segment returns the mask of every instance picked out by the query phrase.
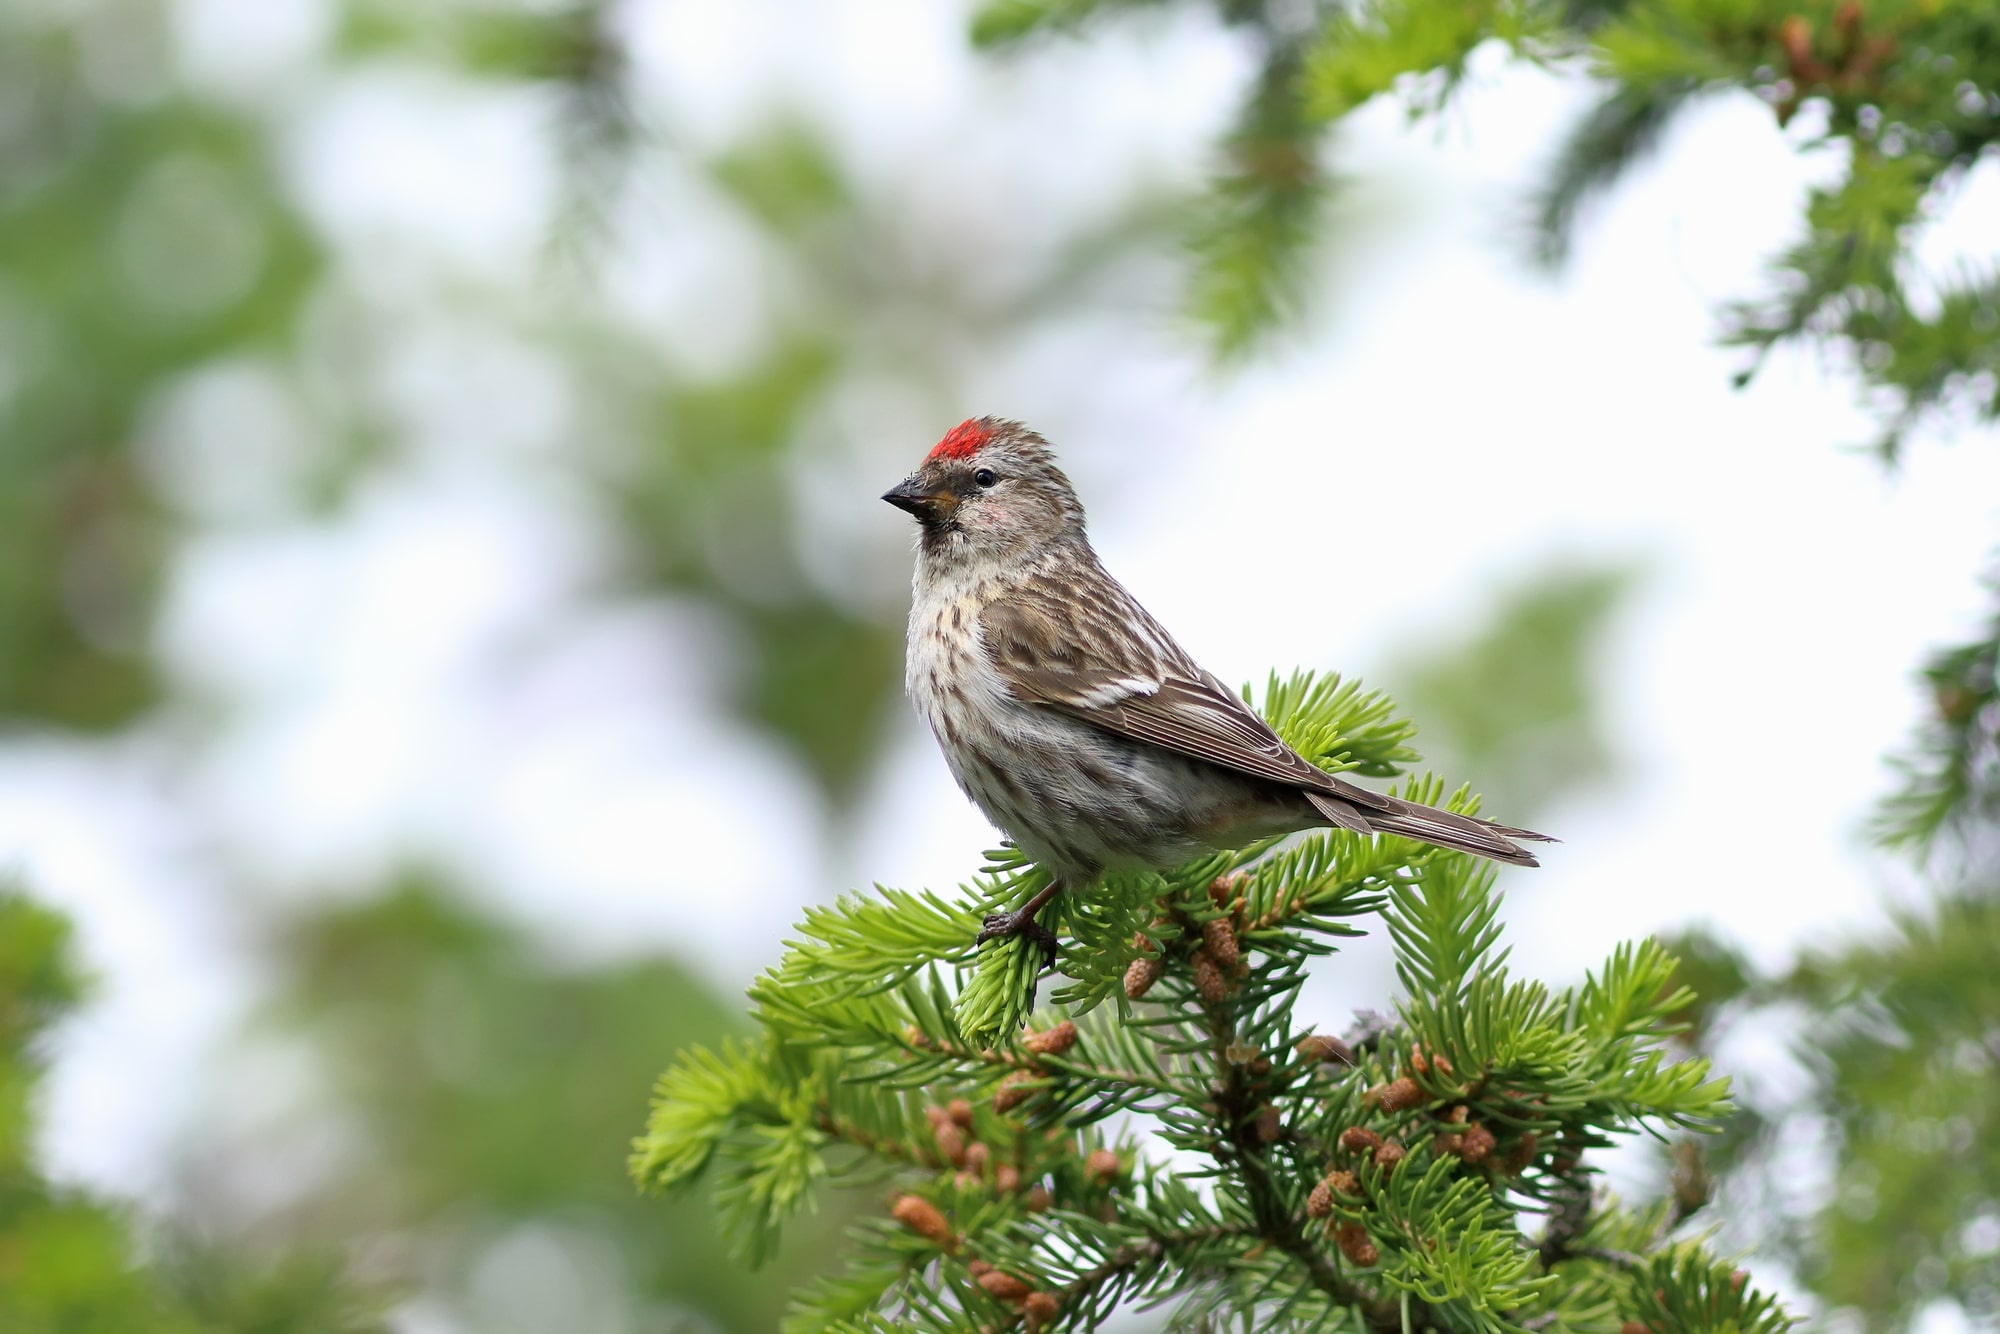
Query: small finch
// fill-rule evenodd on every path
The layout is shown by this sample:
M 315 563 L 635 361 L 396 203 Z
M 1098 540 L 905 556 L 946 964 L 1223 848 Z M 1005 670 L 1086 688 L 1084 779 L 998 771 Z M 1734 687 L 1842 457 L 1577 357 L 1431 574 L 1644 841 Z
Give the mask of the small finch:
M 1018 422 L 983 416 L 953 428 L 884 500 L 916 516 L 920 529 L 906 660 L 906 688 L 936 737 L 957 783 L 988 818 L 1054 878 L 1020 909 L 987 917 L 978 940 L 1026 934 L 1054 961 L 1058 942 L 1035 915 L 1063 887 L 1084 888 L 1109 868 L 1167 869 L 1214 849 L 1317 826 L 1400 836 L 1517 865 L 1538 864 L 1514 839 L 1548 841 L 1547 836 L 1413 803 L 1366 789 L 1330 775 L 1294 752 L 1219 679 L 1202 669 L 1106 570 L 1087 540 L 1082 506 L 1044 439 Z

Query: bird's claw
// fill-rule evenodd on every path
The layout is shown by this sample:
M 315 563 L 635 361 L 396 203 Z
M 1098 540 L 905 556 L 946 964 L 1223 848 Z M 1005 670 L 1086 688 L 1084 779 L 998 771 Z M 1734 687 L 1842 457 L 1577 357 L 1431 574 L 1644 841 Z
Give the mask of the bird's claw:
M 1055 934 L 1035 920 L 1034 916 L 1020 911 L 992 913 L 984 918 L 982 928 L 975 939 L 975 945 L 983 944 L 989 940 L 1023 935 L 1042 950 L 1046 967 L 1053 967 L 1059 953 L 1059 941 Z

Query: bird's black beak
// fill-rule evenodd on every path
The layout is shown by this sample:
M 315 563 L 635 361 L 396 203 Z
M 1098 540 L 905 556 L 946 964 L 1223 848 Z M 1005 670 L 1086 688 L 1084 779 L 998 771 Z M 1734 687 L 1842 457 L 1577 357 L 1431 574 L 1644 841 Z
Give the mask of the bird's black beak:
M 957 506 L 958 498 L 947 489 L 931 487 L 913 475 L 883 495 L 882 499 L 926 522 L 938 522 L 948 519 Z

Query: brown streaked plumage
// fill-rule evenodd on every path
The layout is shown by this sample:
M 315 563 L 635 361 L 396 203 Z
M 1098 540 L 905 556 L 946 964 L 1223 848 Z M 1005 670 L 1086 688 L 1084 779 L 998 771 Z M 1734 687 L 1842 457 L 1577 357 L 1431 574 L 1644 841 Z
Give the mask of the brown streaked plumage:
M 1337 779 L 1296 754 L 1220 680 L 1201 668 L 1103 567 L 1086 538 L 1083 509 L 1043 438 L 1018 423 L 990 417 L 966 421 L 947 435 L 911 477 L 883 497 L 918 517 L 921 526 L 905 681 L 965 793 L 1026 852 L 1051 871 L 1057 882 L 1017 912 L 990 917 L 980 938 L 1028 932 L 1054 954 L 1055 940 L 1033 919 L 1059 885 L 1082 885 L 1110 867 L 1167 868 L 1206 850 L 1315 826 L 1398 835 L 1518 865 L 1537 863 L 1515 840 L 1548 841 L 1544 835 L 1412 803 Z

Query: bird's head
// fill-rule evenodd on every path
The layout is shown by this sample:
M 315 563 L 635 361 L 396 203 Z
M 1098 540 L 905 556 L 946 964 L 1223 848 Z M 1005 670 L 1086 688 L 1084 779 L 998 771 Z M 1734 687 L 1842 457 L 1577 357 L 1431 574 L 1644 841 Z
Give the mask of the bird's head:
M 994 417 L 969 419 L 951 430 L 931 450 L 916 471 L 882 498 L 917 517 L 921 525 L 923 552 L 934 557 L 974 560 L 1031 554 L 1065 543 L 1085 540 L 1083 508 L 1044 439 L 1021 423 Z

